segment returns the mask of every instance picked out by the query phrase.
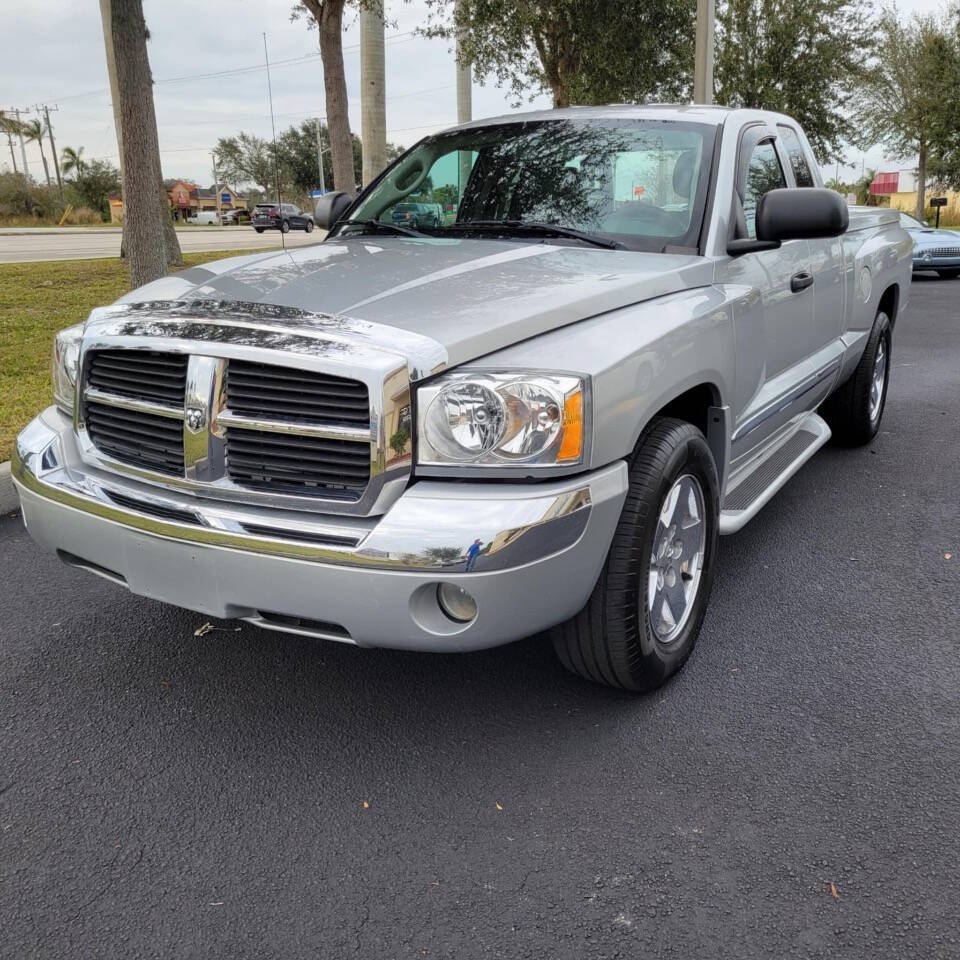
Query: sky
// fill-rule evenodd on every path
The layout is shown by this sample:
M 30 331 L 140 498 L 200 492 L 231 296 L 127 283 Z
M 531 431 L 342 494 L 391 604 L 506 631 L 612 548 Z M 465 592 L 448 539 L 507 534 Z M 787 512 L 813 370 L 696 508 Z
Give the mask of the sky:
M 144 10 L 151 37 L 148 47 L 155 82 L 155 102 L 164 177 L 188 179 L 206 185 L 213 181 L 210 153 L 217 139 L 243 130 L 269 138 L 270 123 L 263 41 L 266 32 L 270 59 L 275 117 L 278 131 L 306 118 L 325 115 L 323 85 L 317 34 L 302 21 L 290 22 L 291 0 L 144 0 Z M 84 146 L 84 157 L 118 161 L 98 4 L 93 0 L 68 5 L 59 0 L 31 0 L 19 3 L 15 18 L 9 15 L 14 0 L 3 14 L 4 54 L 0 62 L 0 108 L 29 108 L 48 103 L 58 149 Z M 454 60 L 447 41 L 420 37 L 415 32 L 426 20 L 425 3 L 387 0 L 386 60 L 388 140 L 405 146 L 456 121 Z M 346 13 L 344 52 L 352 130 L 359 133 L 359 32 L 355 14 Z M 473 116 L 477 118 L 512 112 L 511 95 L 493 85 L 473 85 Z M 859 174 L 861 159 L 868 168 L 883 163 L 883 150 L 875 148 L 864 155 L 852 152 L 840 176 Z M 900 0 L 902 12 L 934 12 L 944 7 L 944 0 Z M 44 178 L 39 149 L 33 144 L 27 146 L 28 167 L 34 179 Z M 0 142 L 0 169 L 11 169 L 9 148 Z M 550 107 L 550 98 L 539 94 L 524 109 Z M 832 165 L 823 171 L 826 178 L 836 173 Z

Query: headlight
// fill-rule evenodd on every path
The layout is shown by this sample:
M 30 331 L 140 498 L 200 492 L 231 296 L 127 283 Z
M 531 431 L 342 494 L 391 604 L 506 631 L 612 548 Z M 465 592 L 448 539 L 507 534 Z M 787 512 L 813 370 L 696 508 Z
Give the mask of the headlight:
M 418 464 L 422 466 L 441 466 L 453 464 L 480 466 L 550 466 L 573 465 L 583 462 L 584 453 L 586 405 L 584 379 L 575 376 L 511 373 L 477 373 L 447 374 L 418 390 Z
M 54 402 L 66 414 L 73 416 L 80 345 L 83 331 L 83 323 L 65 329 L 55 335 L 53 346 L 51 374 L 52 378 Z

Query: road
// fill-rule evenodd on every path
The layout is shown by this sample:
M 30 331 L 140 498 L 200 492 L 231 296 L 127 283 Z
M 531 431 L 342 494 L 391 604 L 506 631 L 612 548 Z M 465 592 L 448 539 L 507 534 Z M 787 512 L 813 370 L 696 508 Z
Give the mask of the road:
M 851 452 L 828 445 L 740 534 L 721 540 L 720 571 L 699 645 L 683 673 L 656 695 L 636 699 L 565 675 L 541 637 L 479 654 L 435 656 L 357 649 L 225 624 L 198 639 L 203 617 L 135 597 L 40 553 L 15 518 L 0 521 L 0 951 L 4 958 L 395 958 L 845 958 L 923 960 L 960 957 L 960 626 L 960 510 L 957 485 L 960 360 L 959 281 L 915 282 L 913 303 L 896 328 L 891 391 L 882 431 L 869 447 Z
M 47 261 L 117 257 L 120 252 L 121 230 L 108 228 L 37 228 L 33 229 L 5 228 L 0 231 L 0 263 Z M 281 247 L 281 237 L 278 231 L 267 231 L 258 235 L 251 226 L 223 227 L 187 227 L 176 232 L 183 253 L 219 250 L 273 249 Z M 297 230 L 286 235 L 286 246 L 301 246 L 319 241 L 324 235 L 321 230 L 308 234 Z

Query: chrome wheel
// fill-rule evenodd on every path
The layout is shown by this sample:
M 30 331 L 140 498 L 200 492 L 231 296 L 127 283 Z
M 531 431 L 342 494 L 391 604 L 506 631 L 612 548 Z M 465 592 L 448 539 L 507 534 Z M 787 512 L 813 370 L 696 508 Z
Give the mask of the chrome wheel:
M 870 395 L 870 422 L 875 422 L 880 416 L 887 373 L 887 355 L 885 338 L 881 337 L 878 344 L 873 371 Z
M 705 501 L 700 483 L 693 475 L 685 474 L 676 480 L 665 498 L 658 518 L 648 576 L 647 609 L 651 628 L 657 640 L 669 644 L 680 634 L 692 612 L 700 582 L 706 541 Z

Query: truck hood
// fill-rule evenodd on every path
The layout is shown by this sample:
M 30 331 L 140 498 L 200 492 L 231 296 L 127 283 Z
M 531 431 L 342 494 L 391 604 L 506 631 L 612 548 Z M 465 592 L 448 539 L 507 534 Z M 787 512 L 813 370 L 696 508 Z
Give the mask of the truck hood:
M 701 257 L 597 249 L 561 244 L 485 239 L 425 239 L 393 237 L 354 237 L 281 252 L 228 259 L 191 268 L 126 294 L 118 303 L 209 300 L 264 304 L 372 322 L 430 338 L 445 348 L 449 366 L 461 364 L 520 341 L 611 310 L 712 282 L 712 263 Z M 310 324 L 309 316 L 294 322 Z

